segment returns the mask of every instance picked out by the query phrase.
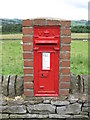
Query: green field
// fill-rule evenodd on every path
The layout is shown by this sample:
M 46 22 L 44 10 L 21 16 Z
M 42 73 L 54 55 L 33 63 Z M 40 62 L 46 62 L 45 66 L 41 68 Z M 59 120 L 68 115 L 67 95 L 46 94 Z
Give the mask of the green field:
M 23 53 L 22 46 L 20 42 L 22 41 L 20 40 L 8 40 L 8 39 L 12 38 L 12 34 L 11 36 L 7 35 L 3 35 L 4 38 L 7 39 L 7 40 L 2 40 L 2 74 L 4 75 L 15 74 L 19 75 L 23 75 Z M 71 45 L 71 72 L 72 72 L 76 74 L 88 74 L 88 42 L 83 42 L 82 40 L 78 41 L 80 40 L 72 40 Z M 72 36 L 77 37 L 77 35 L 80 37 L 85 36 L 83 37 L 87 37 L 87 34 L 76 34 L 78 35 L 72 34 Z M 14 38 L 16 38 L 18 35 L 18 38 L 20 38 L 23 36 L 20 34 L 15 34 Z

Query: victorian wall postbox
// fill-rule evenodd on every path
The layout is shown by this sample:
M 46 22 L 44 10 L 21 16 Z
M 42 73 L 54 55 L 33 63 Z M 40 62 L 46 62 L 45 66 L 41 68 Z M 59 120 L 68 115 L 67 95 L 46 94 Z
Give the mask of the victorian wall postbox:
M 71 21 L 67 20 L 55 19 L 51 19 L 46 18 L 42 19 L 31 19 L 23 20 L 23 30 L 22 28 L 23 34 L 23 48 L 24 72 L 24 95 L 32 97 L 33 96 L 60 96 L 64 95 L 67 96 L 69 95 L 70 83 L 70 65 L 71 37 Z
M 37 96 L 58 96 L 59 94 L 59 59 L 60 43 L 60 27 L 58 26 L 49 26 L 45 27 L 47 26 L 42 27 L 34 26 L 34 31 L 33 29 L 34 33 L 33 40 L 34 56 L 34 95 Z

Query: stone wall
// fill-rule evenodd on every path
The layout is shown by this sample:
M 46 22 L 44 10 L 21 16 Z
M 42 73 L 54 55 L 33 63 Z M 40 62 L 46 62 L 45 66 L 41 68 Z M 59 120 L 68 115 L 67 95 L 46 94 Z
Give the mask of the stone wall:
M 17 119 L 24 120 L 28 118 L 37 119 L 46 119 L 46 120 L 54 118 L 59 119 L 61 118 L 69 120 L 67 118 L 79 118 L 89 119 L 90 115 L 90 103 L 88 94 L 87 96 L 88 90 L 88 76 L 86 75 L 79 75 L 77 76 L 73 74 L 71 74 L 70 92 L 70 94 L 67 98 L 67 96 L 53 97 L 26 97 L 23 95 L 24 91 L 23 77 L 18 76 L 16 75 L 6 76 L 0 75 L 0 81 L 3 95 L 0 95 L 0 118 L 7 119 Z
M 69 97 L 59 97 L 61 98 L 53 97 L 55 98 L 49 97 L 27 97 L 23 96 L 21 97 L 10 98 L 4 96 L 0 96 L 0 100 L 2 99 L 2 103 L 0 102 L 0 117 L 4 119 L 14 119 L 18 120 L 18 119 L 22 120 L 26 120 L 27 118 L 40 119 L 40 118 L 43 119 L 47 120 L 50 119 L 58 119 L 63 118 L 65 120 L 69 120 L 66 118 L 78 118 L 84 118 L 84 120 L 89 119 L 90 115 L 90 104 L 88 103 L 87 96 L 86 94 L 75 94 L 73 95 L 69 95 Z

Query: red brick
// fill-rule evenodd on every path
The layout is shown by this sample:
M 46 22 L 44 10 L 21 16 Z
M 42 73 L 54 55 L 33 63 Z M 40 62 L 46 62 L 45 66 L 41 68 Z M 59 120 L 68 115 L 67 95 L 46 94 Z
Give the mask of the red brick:
M 45 25 L 46 24 L 46 20 L 44 19 L 35 19 L 34 21 L 34 25 Z
M 62 67 L 70 67 L 70 61 L 62 61 L 61 64 Z
M 70 74 L 70 69 L 68 68 L 61 68 L 61 74 Z
M 27 96 L 34 96 L 34 94 L 33 90 L 30 90 L 24 89 L 24 95 Z
M 24 68 L 24 74 L 33 74 L 33 70 L 30 68 Z
M 61 82 L 61 84 L 60 88 L 63 89 L 69 89 L 70 87 L 70 82 L 66 82 L 66 83 Z
M 71 21 L 67 21 L 67 27 L 71 27 Z
M 67 28 L 71 27 L 71 21 L 61 21 L 61 26 Z
M 64 27 L 66 26 L 66 21 L 61 21 L 61 26 Z
M 70 76 L 62 76 L 61 78 L 61 82 L 70 82 Z
M 23 53 L 23 58 L 26 59 L 31 59 L 32 57 L 32 53 Z
M 61 53 L 61 59 L 70 59 L 70 52 L 68 53 Z
M 33 21 L 28 19 L 29 20 L 23 20 L 23 26 L 32 26 L 33 25 Z
M 32 51 L 32 45 L 25 45 L 24 43 L 23 47 L 23 51 Z
M 69 89 L 63 90 L 62 88 L 60 92 L 62 96 L 63 95 L 64 95 L 68 96 L 69 94 Z
M 32 28 L 23 28 L 23 34 L 27 34 L 32 35 Z
M 29 83 L 25 82 L 24 83 L 24 89 L 30 89 L 34 88 L 34 86 L 33 82 L 27 82 Z
M 70 45 L 62 45 L 61 50 L 62 51 L 70 51 Z
M 67 35 L 71 36 L 71 29 L 61 29 L 61 35 Z
M 47 25 L 60 25 L 60 21 L 56 20 L 47 20 Z
M 24 61 L 24 66 L 27 67 L 32 67 L 33 65 L 33 61 Z
M 30 42 L 28 43 L 32 42 L 32 36 L 23 36 L 22 41 L 23 39 L 23 43 L 25 43 Z
M 62 37 L 61 40 L 62 43 L 71 43 L 71 37 Z
M 32 82 L 33 80 L 33 76 L 24 76 L 24 82 Z

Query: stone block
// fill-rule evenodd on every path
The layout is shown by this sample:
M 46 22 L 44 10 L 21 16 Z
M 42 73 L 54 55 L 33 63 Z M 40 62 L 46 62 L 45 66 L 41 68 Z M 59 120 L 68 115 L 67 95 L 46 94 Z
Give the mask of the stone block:
M 26 113 L 26 107 L 23 105 L 20 105 L 16 106 L 2 106 L 2 108 L 1 107 L 0 109 L 2 109 L 2 114 L 3 113 L 13 113 L 11 114 L 16 113 Z
M 2 93 L 0 96 L 0 106 L 5 105 L 7 105 L 7 100 L 6 100 L 4 95 Z
M 78 97 L 72 94 L 73 95 L 69 95 L 68 100 L 71 102 L 69 103 L 74 103 L 78 101 Z
M 10 76 L 9 85 L 9 97 L 15 97 L 15 81 L 16 77 L 17 76 L 14 75 Z
M 11 99 L 7 101 L 8 106 L 11 106 L 22 105 L 24 104 L 24 100 L 23 99 L 19 99 L 15 100 L 16 99 L 13 100 Z
M 73 114 L 79 114 L 81 110 L 81 104 L 75 103 L 76 104 L 72 104 L 67 106 L 57 107 L 57 113 L 61 115 L 65 115 L 70 114 L 68 115 Z
M 83 120 L 90 118 L 86 115 L 74 115 L 73 119 L 74 118 L 77 119 L 75 118 L 83 119 L 85 119 Z
M 90 108 L 88 107 L 82 107 L 82 111 L 85 112 L 90 112 Z
M 83 115 L 88 115 L 88 112 L 82 112 L 81 110 L 80 114 Z
M 65 100 L 66 101 L 57 101 L 59 100 L 55 101 L 52 100 L 51 103 L 52 105 L 65 106 L 71 104 L 69 102 Z
M 89 103 L 87 102 L 82 105 L 85 107 L 90 107 L 90 101 Z
M 33 96 L 35 97 L 25 97 L 24 102 L 25 105 L 31 105 L 38 104 L 43 102 L 43 98 L 41 97 L 37 97 Z
M 40 118 L 38 119 L 44 118 L 42 119 L 47 118 L 48 118 L 48 115 L 44 115 L 34 114 L 21 114 L 23 115 L 19 114 L 12 114 L 11 113 L 10 118 L 31 118 L 29 119 L 34 118 Z
M 9 76 L 4 76 L 3 78 L 2 89 L 2 93 L 6 96 L 8 96 L 8 86 L 9 80 Z
M 9 118 L 9 114 L 0 114 L 0 119 L 8 119 Z
M 79 88 L 78 83 L 78 81 L 76 75 L 71 73 L 71 74 L 70 78 L 71 76 L 70 83 L 70 93 L 75 94 L 73 93 L 77 93 Z
M 23 77 L 17 77 L 16 82 L 16 95 L 18 96 L 23 94 L 24 92 L 24 84 Z
M 70 115 L 65 115 L 53 114 L 49 114 L 49 118 L 56 119 L 57 119 L 61 118 L 59 119 L 64 118 L 72 118 L 72 116 Z
M 50 104 L 38 104 L 34 105 L 28 105 L 27 108 L 28 112 L 31 113 L 44 113 L 42 114 L 49 113 L 55 113 L 55 106 L 54 106 Z
M 49 104 L 50 102 L 50 100 L 47 100 L 47 99 L 42 102 L 45 104 Z

